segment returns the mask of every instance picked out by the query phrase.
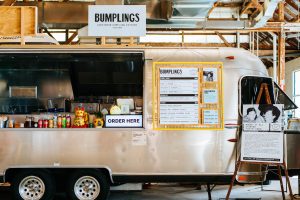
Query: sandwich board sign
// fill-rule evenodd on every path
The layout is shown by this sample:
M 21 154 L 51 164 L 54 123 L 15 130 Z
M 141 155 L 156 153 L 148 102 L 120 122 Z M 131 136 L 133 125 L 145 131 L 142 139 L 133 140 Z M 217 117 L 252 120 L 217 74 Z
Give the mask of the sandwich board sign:
M 243 105 L 243 130 L 242 134 L 241 155 L 241 161 L 255 162 L 274 163 L 283 163 L 283 137 L 284 139 L 283 130 L 283 120 L 282 116 L 283 112 L 283 104 L 254 104 L 252 105 Z

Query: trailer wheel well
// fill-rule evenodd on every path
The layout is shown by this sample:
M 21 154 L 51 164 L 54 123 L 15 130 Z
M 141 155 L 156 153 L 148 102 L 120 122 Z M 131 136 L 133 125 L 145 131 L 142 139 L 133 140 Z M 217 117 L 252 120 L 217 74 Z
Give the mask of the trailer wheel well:
M 105 168 L 10 168 L 5 171 L 4 180 L 6 182 L 11 182 L 16 174 L 17 174 L 23 171 L 31 171 L 38 170 L 46 172 L 52 174 L 55 179 L 58 180 L 59 177 L 68 177 L 69 175 L 70 174 L 76 170 L 83 170 L 81 171 L 88 170 L 93 170 L 98 171 L 105 175 L 107 179 L 107 181 L 111 184 L 113 184 L 113 182 L 111 174 L 109 169 Z
M 10 168 L 5 171 L 4 180 L 6 182 L 11 182 L 16 174 L 20 173 L 24 171 L 29 171 L 38 170 L 43 171 L 49 173 L 49 172 L 50 171 L 45 168 Z

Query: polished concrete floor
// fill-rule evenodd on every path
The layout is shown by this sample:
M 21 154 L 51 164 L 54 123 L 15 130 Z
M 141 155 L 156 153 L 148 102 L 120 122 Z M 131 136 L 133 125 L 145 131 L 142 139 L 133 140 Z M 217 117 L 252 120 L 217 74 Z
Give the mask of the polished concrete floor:
M 143 189 L 143 191 L 112 191 L 109 200 L 207 200 L 208 196 L 206 192 L 206 186 L 189 185 L 169 184 L 151 184 L 147 189 Z M 243 199 L 248 200 L 252 199 L 273 200 L 278 200 L 282 199 L 280 190 L 279 181 L 272 181 L 270 185 L 263 186 L 263 191 L 260 185 L 254 185 L 234 186 L 231 197 L 231 199 Z M 228 185 L 224 185 L 222 186 L 217 186 L 213 189 L 212 194 L 212 200 L 218 200 L 226 197 Z M 2 188 L 0 192 L 0 200 L 10 200 L 10 194 L 8 188 Z M 291 178 L 292 185 L 294 194 L 298 194 L 298 183 L 297 178 Z M 59 194 L 55 196 L 55 200 L 67 200 L 64 194 Z M 286 194 L 287 199 L 290 199 L 287 193 Z

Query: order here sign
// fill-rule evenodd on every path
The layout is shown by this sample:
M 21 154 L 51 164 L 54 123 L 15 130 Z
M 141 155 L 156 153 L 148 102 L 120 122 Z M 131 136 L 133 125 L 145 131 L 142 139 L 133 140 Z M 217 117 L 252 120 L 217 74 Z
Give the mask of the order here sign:
M 90 5 L 88 13 L 88 36 L 146 36 L 146 5 Z
M 142 128 L 143 123 L 142 116 L 143 115 L 106 115 L 105 120 L 105 126 L 108 127 L 112 127 L 110 128 L 117 127 L 121 127 L 125 128 L 129 127 Z

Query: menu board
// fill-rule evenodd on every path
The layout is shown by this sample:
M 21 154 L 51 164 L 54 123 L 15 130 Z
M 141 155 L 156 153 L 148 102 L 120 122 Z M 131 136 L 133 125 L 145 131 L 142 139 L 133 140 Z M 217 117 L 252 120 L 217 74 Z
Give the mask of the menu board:
M 198 79 L 198 68 L 182 68 L 184 69 L 176 68 L 165 68 L 160 70 L 160 124 L 199 124 L 198 95 L 199 82 Z
M 154 129 L 223 129 L 223 113 L 222 90 L 222 63 L 207 63 L 195 62 L 191 63 L 179 62 L 155 62 L 153 68 L 154 77 L 153 86 L 154 91 L 153 106 Z

